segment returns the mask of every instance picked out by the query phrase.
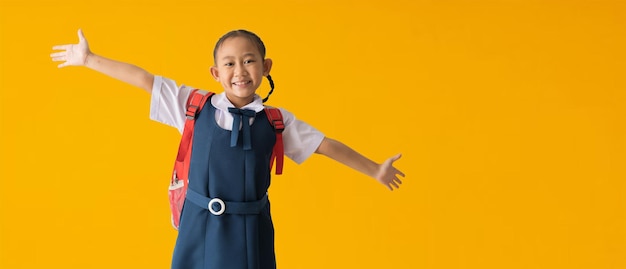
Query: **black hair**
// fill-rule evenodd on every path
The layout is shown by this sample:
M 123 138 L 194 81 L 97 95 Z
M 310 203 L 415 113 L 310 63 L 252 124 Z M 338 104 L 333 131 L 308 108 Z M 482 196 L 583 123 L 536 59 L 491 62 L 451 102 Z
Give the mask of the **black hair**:
M 234 30 L 227 33 L 220 38 L 217 42 L 214 49 L 213 54 L 215 65 L 217 60 L 217 52 L 225 40 L 235 37 L 239 37 L 239 36 L 247 38 L 256 45 L 261 55 L 263 61 L 265 60 L 266 50 L 263 42 L 257 35 L 252 32 L 242 29 Z M 270 84 L 271 89 L 267 96 L 261 101 L 265 102 L 268 100 L 270 95 L 274 92 L 274 83 L 269 73 L 266 77 Z

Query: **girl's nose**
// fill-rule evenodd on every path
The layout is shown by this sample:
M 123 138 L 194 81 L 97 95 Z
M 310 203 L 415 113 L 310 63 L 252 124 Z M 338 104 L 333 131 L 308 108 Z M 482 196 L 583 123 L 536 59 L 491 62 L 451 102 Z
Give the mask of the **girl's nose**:
M 236 64 L 235 69 L 235 75 L 245 75 L 247 74 L 247 70 L 245 68 L 243 64 Z

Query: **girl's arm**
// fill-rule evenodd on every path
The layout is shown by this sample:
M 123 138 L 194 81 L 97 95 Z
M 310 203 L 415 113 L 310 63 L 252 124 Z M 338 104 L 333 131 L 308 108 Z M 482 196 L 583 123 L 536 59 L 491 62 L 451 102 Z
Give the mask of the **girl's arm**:
M 89 49 L 88 43 L 80 29 L 78 30 L 79 44 L 58 45 L 53 47 L 53 50 L 63 50 L 60 52 L 52 53 L 51 57 L 53 61 L 65 61 L 57 66 L 60 68 L 67 66 L 84 66 L 102 73 L 111 77 L 141 88 L 151 93 L 154 76 L 150 73 L 143 69 L 134 65 L 109 59 L 92 53 Z
M 398 176 L 406 176 L 400 171 L 393 166 L 393 163 L 401 157 L 401 154 L 396 155 L 388 159 L 381 164 L 377 164 L 349 147 L 338 141 L 328 138 L 324 138 L 316 151 L 316 153 L 324 155 L 375 179 L 379 182 L 384 185 L 390 190 L 397 189 L 402 182 L 401 181 Z

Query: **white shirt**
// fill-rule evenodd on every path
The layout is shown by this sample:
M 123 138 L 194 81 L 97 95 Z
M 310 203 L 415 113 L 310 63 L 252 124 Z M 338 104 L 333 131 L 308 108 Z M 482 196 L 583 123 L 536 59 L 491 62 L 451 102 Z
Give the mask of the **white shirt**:
M 184 130 L 186 106 L 187 100 L 191 92 L 195 88 L 183 85 L 178 86 L 175 81 L 159 76 L 155 76 L 152 91 L 150 110 L 150 119 L 177 128 L 181 134 Z M 297 163 L 301 163 L 314 153 L 324 138 L 323 134 L 308 124 L 295 118 L 293 114 L 281 108 L 279 108 L 282 113 L 285 126 L 283 133 L 283 139 L 285 155 Z M 215 115 L 217 124 L 222 128 L 228 130 L 232 129 L 233 116 L 228 111 L 228 107 L 235 107 L 226 97 L 224 93 L 214 95 L 211 99 L 211 105 L 215 107 L 216 111 Z M 264 109 L 261 97 L 255 94 L 253 102 L 241 108 L 249 109 L 259 112 Z M 250 125 L 254 120 L 254 118 L 250 118 Z

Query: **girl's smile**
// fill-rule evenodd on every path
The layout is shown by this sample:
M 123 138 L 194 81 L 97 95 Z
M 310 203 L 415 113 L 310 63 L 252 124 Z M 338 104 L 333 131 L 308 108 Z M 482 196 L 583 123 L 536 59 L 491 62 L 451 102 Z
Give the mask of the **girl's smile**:
M 246 86 L 251 85 L 252 81 L 248 80 L 249 81 L 243 81 L 233 82 L 232 85 L 240 87 L 248 87 Z

